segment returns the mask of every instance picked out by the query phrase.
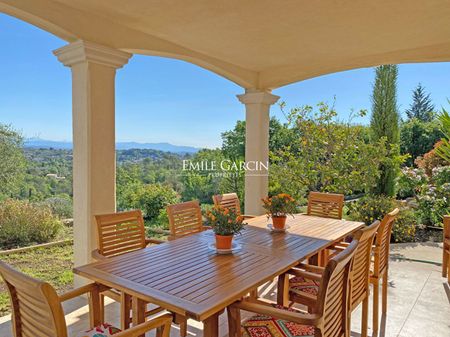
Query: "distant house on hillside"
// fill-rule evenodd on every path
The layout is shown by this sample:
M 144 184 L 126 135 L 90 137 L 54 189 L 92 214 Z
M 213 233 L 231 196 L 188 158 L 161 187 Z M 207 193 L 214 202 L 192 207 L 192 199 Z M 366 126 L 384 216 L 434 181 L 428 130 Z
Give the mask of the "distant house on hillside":
M 66 177 L 62 176 L 61 177 L 56 174 L 52 173 L 48 173 L 47 175 L 46 173 L 46 177 L 47 177 L 57 180 L 64 180 L 65 178 Z

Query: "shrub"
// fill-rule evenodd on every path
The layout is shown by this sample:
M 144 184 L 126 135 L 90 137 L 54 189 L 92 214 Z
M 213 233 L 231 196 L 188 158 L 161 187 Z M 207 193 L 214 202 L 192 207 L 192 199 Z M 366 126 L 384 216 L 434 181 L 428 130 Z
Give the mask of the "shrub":
M 159 217 L 161 212 L 164 211 L 165 206 L 178 202 L 179 199 L 177 193 L 169 186 L 158 184 L 148 184 L 144 185 L 136 185 L 124 192 L 122 206 L 125 209 L 142 209 L 144 218 L 147 220 L 153 221 Z
M 407 165 L 412 165 L 417 157 L 422 156 L 433 148 L 433 145 L 442 138 L 442 133 L 440 130 L 438 121 L 425 122 L 415 118 L 414 118 L 401 124 L 400 137 L 400 148 L 402 154 L 410 154 L 410 156 L 407 160 Z
M 49 241 L 54 238 L 62 227 L 62 223 L 54 216 L 49 208 L 44 206 L 32 204 L 26 201 L 7 199 L 0 204 L 0 245 L 4 248 L 8 248 L 18 246 L 23 246 L 35 243 L 44 243 Z
M 397 181 L 397 196 L 402 199 L 415 196 L 419 190 L 422 185 L 427 183 L 427 177 L 423 169 L 416 169 L 408 167 L 403 167 Z
M 52 213 L 59 218 L 62 219 L 72 218 L 73 214 L 73 207 L 71 199 L 68 197 L 51 197 L 53 198 L 49 198 L 44 201 L 40 203 L 40 205 L 45 206 L 51 209 Z
M 450 183 L 446 183 L 441 185 L 436 186 L 428 185 L 423 186 L 420 194 L 417 198 L 418 204 L 418 208 L 417 213 L 420 220 L 423 224 L 428 225 L 442 226 L 442 222 L 443 216 L 450 213 L 450 201 L 449 197 L 450 193 Z
M 442 141 L 440 141 L 435 144 L 433 149 L 426 153 L 421 158 L 420 156 L 416 158 L 415 163 L 418 167 L 424 169 L 426 174 L 431 178 L 432 176 L 432 170 L 437 167 L 446 165 L 446 161 L 437 155 L 436 150 L 442 143 Z
M 446 183 L 450 183 L 450 166 L 439 166 L 441 167 L 436 167 L 432 169 L 432 176 L 434 184 L 438 186 Z
M 409 209 L 402 209 L 399 214 L 393 226 L 392 233 L 392 241 L 399 243 L 402 242 L 415 242 L 415 237 L 417 224 L 417 220 L 415 212 Z
M 367 225 L 372 224 L 376 219 L 381 221 L 384 216 L 395 208 L 396 204 L 394 199 L 385 196 L 373 195 L 367 195 L 349 204 L 348 208 L 349 208 L 348 214 L 351 219 L 355 221 L 363 221 Z

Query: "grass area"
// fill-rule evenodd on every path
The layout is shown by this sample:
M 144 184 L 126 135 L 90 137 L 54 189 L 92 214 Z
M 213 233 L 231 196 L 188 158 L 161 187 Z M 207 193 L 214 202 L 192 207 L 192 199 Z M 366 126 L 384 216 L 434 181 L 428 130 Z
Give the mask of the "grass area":
M 36 249 L 20 253 L 12 254 L 0 257 L 2 261 L 6 262 L 15 268 L 31 276 L 50 283 L 55 287 L 58 293 L 62 293 L 73 287 L 73 275 L 72 271 L 73 265 L 73 248 L 71 244 L 65 244 L 67 245 Z M 0 280 L 0 316 L 4 316 L 10 312 L 9 295 L 4 283 Z

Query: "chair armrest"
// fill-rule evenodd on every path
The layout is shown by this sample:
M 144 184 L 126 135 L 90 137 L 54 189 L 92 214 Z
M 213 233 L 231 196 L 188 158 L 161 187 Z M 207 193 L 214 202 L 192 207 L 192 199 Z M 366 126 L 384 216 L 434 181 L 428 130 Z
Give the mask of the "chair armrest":
M 202 231 L 204 231 L 212 229 L 212 227 L 210 226 L 202 226 Z
M 338 242 L 340 243 L 336 243 L 328 247 L 327 249 L 331 249 L 340 251 L 344 250 L 348 247 L 350 243 L 346 242 Z
M 321 282 L 322 280 L 322 275 L 317 273 L 311 272 L 306 271 L 298 269 L 291 269 L 286 272 L 287 274 L 296 276 L 303 277 L 310 280 L 313 280 Z
M 165 337 L 169 337 L 172 320 L 172 314 L 166 314 L 161 316 L 140 324 L 135 326 L 131 328 L 118 333 L 114 334 L 114 337 L 137 337 L 144 334 L 148 331 L 158 328 L 162 328 L 162 332 L 161 336 Z
M 316 326 L 320 324 L 322 320 L 322 317 L 316 314 L 309 314 L 297 312 L 293 312 L 276 308 L 273 307 L 263 302 L 259 301 L 247 301 L 246 300 L 242 301 L 236 302 L 230 306 L 236 308 L 243 310 L 273 317 L 280 319 L 305 325 L 311 325 Z
M 145 238 L 145 241 L 146 245 L 151 244 L 162 244 L 167 242 L 168 241 L 155 239 L 149 238 Z
M 98 261 L 107 259 L 107 257 L 106 257 L 100 253 L 98 249 L 96 249 L 91 252 L 91 254 L 92 258 Z
M 73 298 L 77 297 L 86 293 L 91 293 L 95 290 L 99 289 L 98 285 L 94 283 L 89 284 L 76 289 L 71 290 L 59 296 L 60 301 L 63 302 Z
M 241 216 L 245 219 L 243 220 L 247 219 L 251 219 L 256 217 L 256 215 L 250 215 L 244 214 Z
M 301 263 L 297 265 L 296 268 L 301 268 L 307 271 L 313 272 L 316 273 L 321 274 L 324 272 L 325 268 L 323 267 L 312 265 L 305 263 Z

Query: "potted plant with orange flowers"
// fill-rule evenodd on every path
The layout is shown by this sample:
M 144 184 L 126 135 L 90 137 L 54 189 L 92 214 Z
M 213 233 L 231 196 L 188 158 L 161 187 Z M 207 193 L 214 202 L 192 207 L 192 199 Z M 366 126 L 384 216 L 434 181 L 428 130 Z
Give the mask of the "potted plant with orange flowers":
M 208 223 L 212 228 L 215 234 L 216 242 L 216 249 L 221 250 L 226 250 L 232 248 L 232 241 L 235 234 L 239 234 L 242 230 L 245 225 L 246 225 L 243 221 L 243 217 L 237 214 L 235 210 L 231 209 L 225 208 L 219 205 L 215 205 L 209 212 L 207 212 L 206 216 Z
M 284 229 L 286 223 L 287 215 L 293 215 L 297 209 L 296 200 L 289 195 L 285 193 L 280 194 L 262 199 L 263 203 L 263 207 L 266 211 L 268 218 L 272 217 L 273 223 L 273 228 L 280 230 Z

